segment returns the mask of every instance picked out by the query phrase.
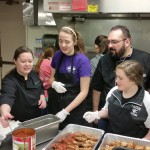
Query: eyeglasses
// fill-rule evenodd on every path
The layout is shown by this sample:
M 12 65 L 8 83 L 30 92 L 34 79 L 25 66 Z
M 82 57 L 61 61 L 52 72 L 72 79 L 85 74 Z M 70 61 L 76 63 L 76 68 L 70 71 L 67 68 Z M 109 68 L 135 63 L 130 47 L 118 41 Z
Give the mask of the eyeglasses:
M 123 39 L 121 40 L 117 41 L 119 40 L 113 40 L 109 41 L 109 40 L 106 42 L 108 46 L 111 42 L 112 45 L 114 45 L 122 41 L 125 41 L 127 39 Z

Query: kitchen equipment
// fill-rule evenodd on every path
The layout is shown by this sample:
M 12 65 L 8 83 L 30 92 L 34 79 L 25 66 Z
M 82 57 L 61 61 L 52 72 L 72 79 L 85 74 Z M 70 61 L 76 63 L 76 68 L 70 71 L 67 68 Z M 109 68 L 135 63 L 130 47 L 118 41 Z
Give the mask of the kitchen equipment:
M 98 150 L 102 150 L 104 146 L 108 144 L 109 143 L 117 141 L 115 142 L 119 141 L 124 142 L 128 143 L 126 142 L 133 143 L 134 143 L 134 145 L 146 146 L 150 147 L 150 141 L 149 140 L 139 139 L 141 138 L 136 138 L 125 136 L 115 134 L 107 133 L 104 135 L 104 137 L 100 146 Z M 122 150 L 120 149 L 119 149 L 117 150 Z
M 22 122 L 21 125 L 22 126 L 27 128 L 31 128 L 35 129 L 36 133 L 36 145 L 40 144 L 41 143 L 45 142 L 51 139 L 58 134 L 59 124 L 59 118 L 54 115 L 50 114 L 49 114 L 47 115 L 46 115 L 36 118 L 26 121 Z
M 46 146 L 45 150 L 49 150 L 53 149 L 52 147 L 54 146 L 52 145 L 59 141 L 67 135 L 67 134 L 72 133 L 81 133 L 90 135 L 96 137 L 98 139 L 93 149 L 94 150 L 95 150 L 100 140 L 104 133 L 104 131 L 100 129 L 97 129 L 84 126 L 72 124 L 70 124 L 66 126 L 53 140 L 49 142 L 50 143 Z

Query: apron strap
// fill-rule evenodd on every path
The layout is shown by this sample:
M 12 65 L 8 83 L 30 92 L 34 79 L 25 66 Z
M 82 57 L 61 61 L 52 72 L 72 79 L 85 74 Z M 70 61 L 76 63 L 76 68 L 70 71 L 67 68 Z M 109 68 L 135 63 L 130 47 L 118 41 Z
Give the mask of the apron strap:
M 63 52 L 62 55 L 58 64 L 58 67 L 56 68 L 56 72 L 59 73 L 59 70 L 64 56 Z

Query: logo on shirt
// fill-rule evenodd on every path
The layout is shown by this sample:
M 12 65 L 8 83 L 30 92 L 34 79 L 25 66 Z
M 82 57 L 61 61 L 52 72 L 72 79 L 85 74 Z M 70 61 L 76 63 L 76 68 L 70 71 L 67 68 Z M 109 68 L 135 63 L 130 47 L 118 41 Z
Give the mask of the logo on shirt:
M 38 82 L 34 82 L 35 86 L 36 85 L 41 81 L 36 81 Z
M 71 73 L 71 66 L 68 66 L 66 69 L 68 73 Z M 76 69 L 74 65 L 73 68 L 73 73 L 74 73 Z
M 132 115 L 136 117 L 137 117 L 138 113 L 141 109 L 142 108 L 136 105 L 132 105 L 132 109 L 131 114 Z

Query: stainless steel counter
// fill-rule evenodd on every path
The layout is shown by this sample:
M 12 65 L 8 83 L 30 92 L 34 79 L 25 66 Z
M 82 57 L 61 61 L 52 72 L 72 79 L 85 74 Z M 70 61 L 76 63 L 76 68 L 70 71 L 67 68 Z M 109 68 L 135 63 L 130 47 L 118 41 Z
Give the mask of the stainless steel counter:
M 12 136 L 10 135 L 8 135 L 3 141 L 0 147 L 0 150 L 12 150 Z M 48 142 L 45 142 L 36 146 L 36 150 L 42 150 L 45 146 L 46 148 L 46 145 L 51 141 L 46 141 Z

